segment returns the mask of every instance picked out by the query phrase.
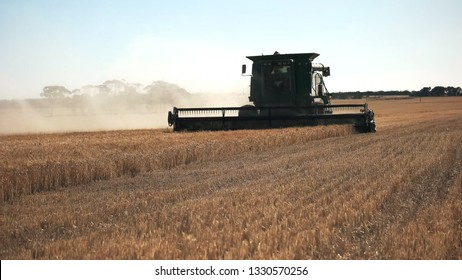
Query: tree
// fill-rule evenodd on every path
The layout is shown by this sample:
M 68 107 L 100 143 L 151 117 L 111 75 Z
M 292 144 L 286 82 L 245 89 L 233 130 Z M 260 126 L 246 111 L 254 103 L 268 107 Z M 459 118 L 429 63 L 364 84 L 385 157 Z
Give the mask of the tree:
M 71 93 L 71 91 L 70 91 L 63 86 L 46 86 L 43 88 L 43 92 L 39 95 L 46 98 L 62 98 L 70 95 Z
M 191 98 L 191 94 L 189 92 L 175 84 L 168 83 L 163 81 L 157 81 L 149 85 L 144 88 L 144 89 L 149 96 L 158 103 L 169 104 L 180 104 L 187 101 Z
M 103 85 L 99 85 L 95 87 L 98 89 L 98 94 L 105 95 L 109 95 L 111 93 L 111 89 L 105 84 L 101 84 Z
M 432 89 L 431 88 L 430 95 L 433 96 L 445 96 L 447 93 L 446 88 L 441 86 L 437 86 Z
M 447 95 L 450 96 L 457 96 L 461 95 L 462 91 L 462 89 L 459 87 L 453 87 L 451 86 L 446 88 L 447 90 Z
M 431 87 L 425 87 L 421 89 L 418 93 L 419 96 L 428 96 L 430 95 Z
M 462 94 L 462 88 L 460 87 L 456 87 L 458 88 L 455 88 L 454 92 L 455 96 L 461 96 Z

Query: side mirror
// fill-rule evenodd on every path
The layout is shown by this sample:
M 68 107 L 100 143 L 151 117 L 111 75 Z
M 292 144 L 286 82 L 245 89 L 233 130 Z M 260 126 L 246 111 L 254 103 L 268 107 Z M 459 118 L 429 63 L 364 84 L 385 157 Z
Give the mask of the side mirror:
M 246 66 L 244 63 L 242 66 L 242 74 L 243 76 L 246 72 Z

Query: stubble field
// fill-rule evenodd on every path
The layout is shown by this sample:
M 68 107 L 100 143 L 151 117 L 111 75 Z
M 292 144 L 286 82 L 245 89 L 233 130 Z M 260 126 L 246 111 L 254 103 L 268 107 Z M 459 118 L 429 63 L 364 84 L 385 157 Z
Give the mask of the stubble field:
M 348 126 L 309 127 L 253 131 L 249 130 L 220 132 L 175 133 L 167 129 L 0 136 L 1 217 L 0 259 L 462 259 L 462 97 L 397 100 L 369 100 L 369 106 L 375 111 L 378 130 L 376 134 L 357 134 Z

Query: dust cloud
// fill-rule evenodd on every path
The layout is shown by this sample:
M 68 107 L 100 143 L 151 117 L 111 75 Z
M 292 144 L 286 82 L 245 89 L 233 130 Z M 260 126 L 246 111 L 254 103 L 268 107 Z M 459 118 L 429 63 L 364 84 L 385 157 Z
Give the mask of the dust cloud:
M 93 95 L 85 94 L 75 95 L 62 98 L 47 98 L 23 100 L 0 100 L 0 135 L 39 133 L 49 133 L 116 130 L 139 129 L 151 129 L 168 128 L 168 112 L 174 107 L 207 107 L 230 106 L 241 106 L 248 103 L 247 95 L 241 94 L 192 94 L 177 86 L 163 82 L 157 82 L 145 88 L 144 92 L 137 92 L 113 94 L 107 92 Z

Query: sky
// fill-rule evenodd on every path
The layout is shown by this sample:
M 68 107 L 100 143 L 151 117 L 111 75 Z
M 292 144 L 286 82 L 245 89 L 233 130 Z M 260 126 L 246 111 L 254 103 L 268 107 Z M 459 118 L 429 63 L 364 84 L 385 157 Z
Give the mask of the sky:
M 97 85 L 112 79 L 124 79 L 128 82 L 147 85 L 159 80 L 177 84 L 193 93 L 248 93 L 250 78 L 241 76 L 241 64 L 252 65 L 246 56 L 265 54 L 314 52 L 321 54 L 315 61 L 331 67 L 331 76 L 325 79 L 329 92 L 379 90 L 417 90 L 429 86 L 462 86 L 462 0 L 395 0 L 379 1 L 371 0 L 261 1 L 241 0 L 223 1 L 209 0 L 184 1 L 176 0 L 152 1 L 132 0 L 123 1 L 51 0 L 0 0 L 0 99 L 39 98 L 44 86 L 61 85 L 72 90 L 88 85 Z

